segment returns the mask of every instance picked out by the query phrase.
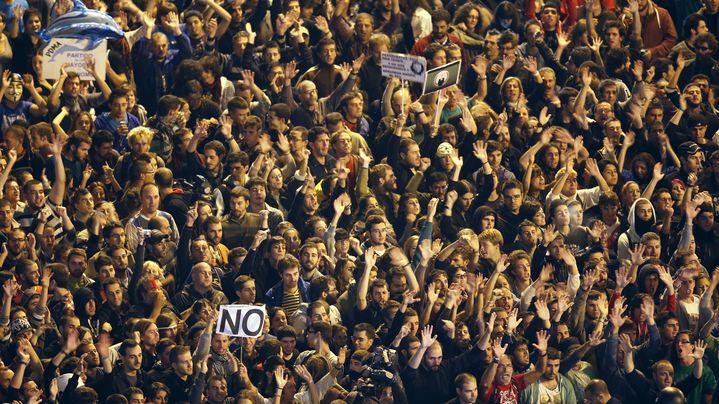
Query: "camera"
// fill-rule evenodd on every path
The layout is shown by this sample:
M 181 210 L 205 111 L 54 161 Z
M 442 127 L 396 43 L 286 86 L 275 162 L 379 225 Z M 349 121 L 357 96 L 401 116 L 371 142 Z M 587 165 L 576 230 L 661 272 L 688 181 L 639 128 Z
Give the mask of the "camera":
M 151 230 L 149 229 L 143 229 L 141 230 L 143 238 L 149 238 L 151 235 Z

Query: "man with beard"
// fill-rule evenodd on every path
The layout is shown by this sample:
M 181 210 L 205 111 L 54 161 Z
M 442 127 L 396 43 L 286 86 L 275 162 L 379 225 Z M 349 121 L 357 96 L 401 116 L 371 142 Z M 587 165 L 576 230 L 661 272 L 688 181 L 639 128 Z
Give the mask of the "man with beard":
M 539 354 L 535 369 L 527 373 L 521 374 L 514 374 L 511 356 L 505 355 L 508 345 L 501 345 L 501 341 L 499 338 L 494 341 L 492 345 L 493 358 L 492 362 L 485 370 L 480 381 L 479 394 L 485 402 L 508 403 L 518 402 L 520 396 L 527 387 L 539 379 L 545 370 L 547 362 L 547 347 L 548 335 L 543 331 L 537 333 L 537 344 L 533 344 Z
M 333 325 L 342 323 L 340 313 L 336 306 L 337 296 L 337 292 L 336 288 L 331 288 L 330 283 L 332 279 L 326 276 L 321 276 L 312 280 L 309 284 L 308 291 L 309 297 L 313 304 L 307 307 L 307 314 L 311 322 L 315 322 L 317 316 L 312 315 L 316 312 L 324 311 L 324 314 L 321 314 L 323 321 L 328 321 Z M 322 306 L 321 310 L 318 306 Z
M 319 263 L 320 259 L 319 254 L 319 249 L 317 245 L 313 243 L 305 243 L 300 250 L 300 261 L 302 269 L 301 277 L 307 282 L 311 282 L 313 280 L 322 276 L 322 275 L 319 271 Z
M 231 248 L 240 246 L 246 248 L 250 246 L 258 230 L 267 228 L 267 224 L 260 215 L 246 211 L 250 200 L 250 195 L 248 191 L 240 187 L 236 187 L 230 193 L 229 214 L 223 218 L 222 223 L 223 232 L 222 237 L 224 244 Z M 191 227 L 191 225 L 188 220 L 188 226 Z
M 692 343 L 688 332 L 681 332 L 676 335 L 674 346 L 676 350 L 677 363 L 677 367 L 667 360 L 660 360 L 653 365 L 652 379 L 648 379 L 644 374 L 636 369 L 634 363 L 634 352 L 636 348 L 632 344 L 629 338 L 625 335 L 619 341 L 622 350 L 627 353 L 624 357 L 624 366 L 627 381 L 637 393 L 642 395 L 642 402 L 647 403 L 655 402 L 655 398 L 661 390 L 673 386 L 682 390 L 688 398 L 687 402 L 711 401 L 711 392 L 717 384 L 710 367 L 703 365 L 703 359 L 706 343 L 700 340 Z M 708 390 L 710 394 L 703 394 Z
M 573 384 L 569 379 L 559 373 L 561 355 L 558 350 L 553 348 L 546 351 L 540 351 L 540 358 L 547 357 L 544 360 L 546 364 L 541 375 L 540 379 L 533 383 L 526 383 L 526 374 L 525 377 L 525 389 L 521 394 L 521 400 L 524 402 L 549 402 L 565 404 L 577 403 Z
M 15 273 L 17 276 L 18 283 L 20 284 L 21 290 L 26 291 L 39 285 L 40 278 L 40 274 L 38 266 L 34 261 L 27 259 L 19 259 L 15 265 Z
M 454 399 L 447 402 L 446 404 L 476 404 L 478 397 L 477 379 L 474 376 L 468 373 L 462 373 L 455 377 L 454 384 L 457 397 Z
M 267 182 L 264 178 L 255 177 L 246 182 L 245 187 L 249 190 L 250 196 L 249 205 L 247 209 L 250 212 L 258 214 L 262 217 L 267 214 L 269 228 L 275 229 L 284 219 L 283 213 L 278 209 L 271 206 L 266 202 L 267 194 Z
M 295 102 L 294 98 L 292 82 L 297 73 L 296 65 L 292 62 L 288 63 L 285 68 L 285 77 L 283 89 L 283 98 L 282 102 L 287 104 L 292 112 L 291 121 L 296 125 L 300 125 L 306 127 L 312 127 L 318 125 L 322 125 L 327 114 L 336 110 L 339 101 L 342 96 L 353 88 L 357 82 L 359 72 L 365 60 L 364 54 L 352 62 L 352 66 L 349 72 L 343 71 L 342 74 L 347 74 L 346 78 L 328 96 L 319 98 L 317 88 L 314 82 L 308 80 L 300 81 L 297 87 L 299 94 L 300 103 Z
M 228 264 L 230 250 L 222 243 L 223 231 L 222 220 L 215 216 L 209 216 L 203 223 L 203 233 L 211 250 L 211 252 L 215 259 L 215 265 L 223 268 L 227 266 Z
M 696 246 L 696 255 L 698 256 L 702 266 L 706 268 L 714 268 L 717 264 L 719 248 L 719 226 L 715 222 L 715 213 L 712 205 L 708 203 L 703 203 L 698 206 L 698 214 L 695 206 L 696 202 L 692 201 L 688 209 L 694 209 L 686 216 L 687 224 L 691 221 L 692 217 L 696 215 L 693 219 L 696 223 L 693 233 Z
M 203 262 L 199 262 L 192 267 L 191 274 L 192 281 L 178 294 L 173 297 L 173 305 L 181 312 L 192 306 L 195 301 L 203 298 L 209 300 L 213 305 L 228 304 L 229 301 L 222 291 L 216 290 L 213 286 L 213 280 L 212 267 L 207 263 Z M 178 280 L 179 284 L 182 284 L 182 280 Z
M 171 52 L 168 37 L 165 33 L 148 30 L 145 36 L 136 45 L 133 55 L 134 76 L 137 81 L 136 85 L 138 102 L 145 106 L 149 115 L 154 115 L 157 109 L 158 101 L 162 95 L 168 94 L 173 85 L 174 70 L 181 61 L 190 57 L 192 52 L 189 38 L 182 33 L 177 15 L 173 14 L 170 23 L 179 52 Z
M 451 43 L 457 44 L 464 51 L 464 45 L 459 37 L 453 34 L 448 34 L 449 25 L 451 21 L 451 16 L 446 10 L 441 9 L 439 10 L 435 10 L 431 13 L 432 23 L 432 32 L 428 35 L 418 40 L 415 43 L 410 53 L 414 55 L 423 55 L 427 47 L 431 44 L 437 44 L 445 46 Z
M 193 359 L 189 346 L 177 345 L 170 350 L 170 359 L 172 371 L 167 373 L 162 382 L 169 388 L 170 392 L 169 402 L 180 402 L 188 400 L 191 389 L 193 385 Z
M 180 98 L 170 94 L 161 96 L 157 104 L 157 113 L 148 119 L 146 126 L 154 130 L 154 135 L 151 142 L 150 151 L 157 154 L 166 162 L 171 161 L 172 151 L 172 140 L 174 136 L 174 126 L 181 116 L 181 102 Z
M 491 334 L 494 321 L 490 320 L 487 330 L 475 346 L 460 355 L 443 361 L 443 345 L 436 341 L 437 336 L 432 336 L 433 327 L 429 325 L 424 328 L 421 333 L 421 346 L 409 359 L 407 368 L 401 373 L 410 402 L 423 402 L 442 403 L 453 397 L 448 381 L 464 370 L 478 366 Z
M 64 165 L 62 157 L 53 159 L 56 176 L 50 193 L 46 198 L 43 184 L 37 179 L 30 180 L 23 185 L 23 191 L 27 205 L 21 212 L 16 212 L 15 219 L 20 223 L 20 227 L 27 232 L 31 232 L 35 231 L 36 227 L 41 223 L 54 229 L 54 234 L 57 238 L 63 233 L 62 219 L 57 210 L 57 207 L 61 206 L 64 198 L 66 186 L 66 177 Z M 63 145 L 59 136 L 53 136 L 50 144 L 53 156 L 59 157 L 62 155 Z M 49 215 L 43 220 L 40 216 L 40 210 L 49 209 Z
M 163 269 L 163 272 L 169 275 L 175 273 L 175 257 L 177 250 L 176 246 L 170 241 L 168 235 L 159 230 L 151 230 L 150 236 L 145 240 L 146 252 L 145 260 L 157 262 L 159 266 Z
M 302 352 L 297 358 L 295 363 L 300 364 L 306 363 L 307 359 L 314 355 L 318 355 L 326 359 L 330 365 L 334 367 L 337 363 L 337 356 L 331 351 L 330 346 L 332 342 L 332 327 L 329 322 L 323 321 L 312 323 L 308 328 L 307 333 L 307 341 L 309 349 Z
M 336 166 L 336 161 L 334 157 L 329 154 L 330 140 L 330 134 L 326 128 L 319 126 L 315 126 L 310 129 L 308 133 L 308 139 L 311 152 L 308 163 L 310 171 L 317 184 L 326 177 Z
M 147 183 L 142 186 L 140 191 L 141 207 L 139 212 L 127 222 L 126 229 L 126 233 L 128 237 L 128 246 L 132 251 L 136 248 L 138 241 L 138 235 L 142 229 L 147 229 L 151 219 L 158 215 L 164 217 L 170 224 L 172 231 L 171 239 L 175 241 L 179 240 L 179 233 L 175 222 L 172 216 L 168 213 L 159 209 L 160 205 L 160 195 L 158 186 L 153 183 Z
M 629 211 L 628 218 L 629 228 L 626 232 L 619 236 L 617 243 L 617 257 L 623 265 L 629 266 L 631 258 L 630 250 L 633 245 L 637 244 L 645 233 L 650 232 L 655 224 L 655 218 L 654 207 L 648 199 L 644 198 L 638 198 L 632 205 Z
M 364 255 L 365 267 L 358 282 L 354 316 L 356 323 L 368 323 L 374 326 L 375 328 L 384 322 L 382 310 L 389 299 L 389 291 L 386 280 L 380 279 L 375 279 L 370 282 L 370 277 L 379 255 L 373 245 L 366 250 Z
M 108 323 L 112 328 L 110 334 L 115 341 L 120 340 L 124 334 L 123 329 L 126 319 L 126 315 L 129 311 L 129 304 L 124 300 L 125 291 L 119 279 L 114 277 L 105 280 L 102 284 L 103 292 L 106 301 L 100 305 L 97 316 L 101 324 Z
M 319 59 L 319 63 L 308 70 L 299 77 L 299 82 L 307 80 L 315 83 L 317 88 L 318 97 L 324 97 L 328 96 L 338 87 L 342 80 L 341 70 L 339 66 L 335 65 L 335 61 L 337 56 L 337 49 L 335 41 L 329 38 L 324 38 L 316 45 L 316 52 Z
M 719 28 L 719 0 L 703 0 L 704 7 L 699 10 L 699 12 L 706 20 L 708 32 L 712 32 L 716 33 Z
M 126 339 L 120 345 L 118 351 L 122 359 L 121 364 L 116 365 L 113 369 L 110 354 L 110 345 L 109 336 L 105 335 L 101 335 L 96 347 L 101 359 L 105 373 L 105 379 L 101 385 L 104 386 L 103 396 L 106 397 L 112 394 L 123 392 L 130 387 L 137 387 L 142 388 L 149 385 L 151 381 L 142 370 L 142 348 L 138 342 L 133 339 Z
M 301 302 L 309 302 L 308 285 L 300 276 L 300 264 L 298 260 L 290 255 L 286 255 L 278 262 L 278 270 L 281 275 L 281 280 L 270 289 L 265 295 L 265 302 L 268 307 L 281 307 L 285 313 L 293 314 L 299 309 Z
M 702 74 L 708 77 L 718 74 L 716 66 L 717 61 L 713 56 L 716 52 L 718 44 L 714 33 L 708 32 L 697 35 L 694 42 L 696 54 L 695 58 L 686 62 L 679 78 L 679 88 L 683 88 L 697 75 Z
M 344 61 L 349 62 L 363 54 L 370 55 L 370 39 L 374 30 L 374 19 L 370 14 L 364 13 L 358 14 L 355 20 L 354 27 L 343 17 L 350 3 L 338 2 L 335 7 L 335 12 L 330 22 L 331 27 L 339 39 Z
M 369 176 L 369 183 L 377 200 L 378 204 L 382 207 L 385 213 L 387 219 L 391 224 L 397 219 L 398 203 L 401 196 L 394 192 L 397 191 L 397 179 L 391 166 L 384 163 L 380 163 L 371 168 Z
M 687 141 L 680 144 L 678 148 L 677 153 L 681 163 L 681 167 L 664 177 L 664 182 L 671 184 L 674 180 L 678 179 L 685 183 L 689 183 L 688 179 L 690 174 L 700 175 L 703 170 L 703 162 L 705 157 L 701 148 L 695 143 L 695 142 Z M 692 90 L 685 89 L 685 92 L 695 92 L 700 93 L 698 86 L 689 85 L 687 88 Z M 699 95 L 699 102 L 701 102 L 701 95 Z M 688 96 L 687 103 L 688 103 L 689 97 Z

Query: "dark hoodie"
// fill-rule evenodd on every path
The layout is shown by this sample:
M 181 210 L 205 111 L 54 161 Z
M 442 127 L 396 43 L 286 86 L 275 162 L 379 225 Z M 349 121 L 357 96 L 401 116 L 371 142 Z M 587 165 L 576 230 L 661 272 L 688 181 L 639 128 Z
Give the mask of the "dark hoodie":
M 628 265 L 630 258 L 629 252 L 640 240 L 645 233 L 652 231 L 656 221 L 656 214 L 654 207 L 648 199 L 644 198 L 638 198 L 632 205 L 628 213 L 629 230 L 619 236 L 617 244 L 617 257 L 623 264 Z M 648 221 L 642 221 L 637 217 L 636 206 L 642 201 L 650 204 L 652 211 L 652 218 Z
M 92 290 L 88 288 L 78 288 L 73 295 L 73 300 L 75 308 L 75 313 L 80 321 L 80 325 L 90 329 L 95 339 L 97 337 L 100 330 L 100 324 L 99 320 L 95 314 L 97 312 L 98 304 L 94 294 Z M 95 301 L 95 312 L 91 315 L 88 314 L 86 308 L 86 304 L 91 301 Z

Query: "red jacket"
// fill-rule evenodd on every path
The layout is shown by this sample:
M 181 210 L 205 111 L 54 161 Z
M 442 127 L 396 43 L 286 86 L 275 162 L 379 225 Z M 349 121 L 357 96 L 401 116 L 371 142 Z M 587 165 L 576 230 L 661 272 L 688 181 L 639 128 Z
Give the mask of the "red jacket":
M 642 38 L 644 47 L 650 51 L 653 59 L 666 57 L 677 42 L 677 32 L 671 16 L 666 9 L 659 7 L 650 1 L 650 9 L 647 15 L 641 18 L 642 28 Z
M 410 53 L 419 56 L 423 56 L 424 52 L 429 45 L 429 44 L 433 42 L 432 35 L 431 34 L 416 41 Z M 453 43 L 458 45 L 462 48 L 463 58 L 463 63 L 466 62 L 464 55 L 464 47 L 462 42 L 458 36 L 451 34 L 447 34 L 448 39 Z

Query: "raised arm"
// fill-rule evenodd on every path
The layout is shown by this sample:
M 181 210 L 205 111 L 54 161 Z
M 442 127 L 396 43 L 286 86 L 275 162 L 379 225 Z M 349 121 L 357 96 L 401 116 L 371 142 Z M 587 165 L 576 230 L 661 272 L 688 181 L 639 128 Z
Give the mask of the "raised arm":
M 63 202 L 66 188 L 66 176 L 62 156 L 62 151 L 65 143 L 58 135 L 53 133 L 51 142 L 50 143 L 50 147 L 54 157 L 55 180 L 49 193 L 48 198 L 55 206 L 61 206 Z
M 357 290 L 357 295 L 356 306 L 359 311 L 367 309 L 367 295 L 369 287 L 369 281 L 370 273 L 376 262 L 376 253 L 373 247 L 369 247 L 365 252 L 364 258 L 365 260 L 365 269 L 358 283 Z
M 538 355 L 537 363 L 535 364 L 535 368 L 531 371 L 525 374 L 525 383 L 528 385 L 533 383 L 538 380 L 544 372 L 547 362 L 547 350 L 549 338 L 549 335 L 546 330 L 541 330 L 536 333 L 537 343 L 532 344 Z
M 433 329 L 433 325 L 426 325 L 421 331 L 420 347 L 411 357 L 408 362 L 408 367 L 415 370 L 419 368 L 422 359 L 425 353 L 430 346 L 432 346 L 437 339 L 437 334 L 432 337 Z
M 484 371 L 480 380 L 479 389 L 479 397 L 484 397 L 488 395 L 490 387 L 491 387 L 495 379 L 497 370 L 501 359 L 505 354 L 509 344 L 501 345 L 501 337 L 496 337 L 492 343 L 492 351 L 493 357 L 491 362 Z

